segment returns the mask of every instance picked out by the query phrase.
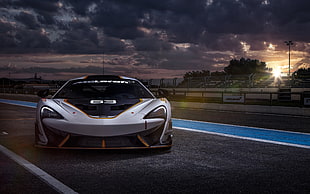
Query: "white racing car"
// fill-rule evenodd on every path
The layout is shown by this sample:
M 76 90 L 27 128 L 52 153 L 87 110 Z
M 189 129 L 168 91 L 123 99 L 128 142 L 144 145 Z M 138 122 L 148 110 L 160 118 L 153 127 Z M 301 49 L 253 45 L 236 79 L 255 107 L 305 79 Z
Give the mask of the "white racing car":
M 135 79 L 126 77 L 102 75 L 94 75 L 73 79 L 68 81 L 50 98 L 44 98 L 48 95 L 48 91 L 42 91 L 37 94 L 42 98 L 37 105 L 35 129 L 35 146 L 40 147 L 67 148 L 91 148 L 114 149 L 156 148 L 170 148 L 172 144 L 172 134 L 171 111 L 170 104 L 165 97 L 157 99 L 142 83 Z

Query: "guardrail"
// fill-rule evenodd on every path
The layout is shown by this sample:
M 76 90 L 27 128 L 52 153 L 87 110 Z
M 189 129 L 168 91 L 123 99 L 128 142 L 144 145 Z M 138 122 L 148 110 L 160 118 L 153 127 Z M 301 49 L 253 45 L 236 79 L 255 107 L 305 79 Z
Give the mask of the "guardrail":
M 0 93 L 18 94 L 32 94 L 36 95 L 38 91 L 42 90 L 42 88 L 26 88 L 22 89 L 10 88 L 1 88 Z M 52 94 L 56 92 L 59 89 L 49 89 Z

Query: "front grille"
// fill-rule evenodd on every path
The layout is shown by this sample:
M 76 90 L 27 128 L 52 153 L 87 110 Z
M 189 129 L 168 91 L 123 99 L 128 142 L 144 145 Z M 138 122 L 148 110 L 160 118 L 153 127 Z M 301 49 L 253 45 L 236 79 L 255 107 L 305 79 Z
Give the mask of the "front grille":
M 134 136 L 128 136 L 108 137 L 104 137 L 106 138 L 98 137 L 78 136 L 72 136 L 64 145 L 64 147 L 95 147 L 99 148 L 102 147 L 106 148 L 121 147 L 141 147 L 144 145 Z

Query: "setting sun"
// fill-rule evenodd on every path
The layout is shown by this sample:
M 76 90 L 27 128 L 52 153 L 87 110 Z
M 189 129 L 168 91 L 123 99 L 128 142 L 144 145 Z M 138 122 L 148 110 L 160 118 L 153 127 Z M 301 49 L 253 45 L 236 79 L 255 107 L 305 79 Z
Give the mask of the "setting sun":
M 274 71 L 272 72 L 274 77 L 277 78 L 281 77 L 281 69 L 280 68 L 276 68 L 272 70 Z

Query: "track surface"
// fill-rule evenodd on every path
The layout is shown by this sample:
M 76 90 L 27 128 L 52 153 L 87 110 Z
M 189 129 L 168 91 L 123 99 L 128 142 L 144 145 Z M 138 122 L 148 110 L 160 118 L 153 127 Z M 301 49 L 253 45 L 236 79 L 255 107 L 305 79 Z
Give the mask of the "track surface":
M 308 149 L 258 142 L 196 132 L 180 130 L 174 130 L 174 145 L 171 151 L 149 150 L 129 151 L 77 150 L 62 150 L 38 149 L 33 147 L 33 131 L 35 109 L 5 104 L 0 103 L 0 144 L 9 149 L 43 170 L 77 192 L 84 193 L 195 193 L 310 193 L 310 171 L 309 167 L 310 159 L 310 150 Z M 310 123 L 309 118 L 272 115 L 251 114 L 197 110 L 173 109 L 174 117 L 232 124 L 304 132 L 309 132 Z M 51 187 L 0 152 L 0 193 L 57 193 Z

